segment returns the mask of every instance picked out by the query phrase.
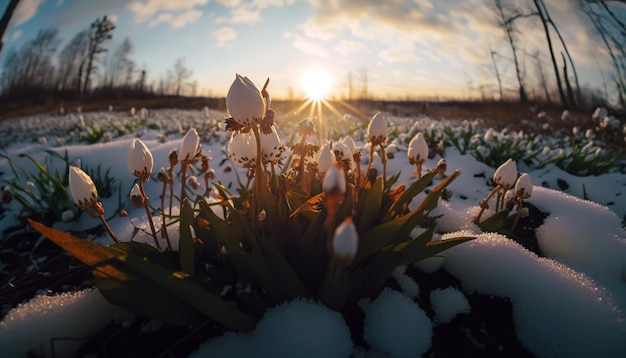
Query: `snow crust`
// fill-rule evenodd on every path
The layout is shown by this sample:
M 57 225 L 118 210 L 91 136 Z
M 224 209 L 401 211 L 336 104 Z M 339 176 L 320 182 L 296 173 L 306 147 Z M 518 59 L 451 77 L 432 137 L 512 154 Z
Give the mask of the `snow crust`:
M 464 313 L 469 313 L 471 309 L 468 301 L 462 292 L 455 288 L 451 287 L 443 289 L 436 289 L 430 292 L 430 301 L 435 314 L 435 323 L 448 323 L 459 314 Z

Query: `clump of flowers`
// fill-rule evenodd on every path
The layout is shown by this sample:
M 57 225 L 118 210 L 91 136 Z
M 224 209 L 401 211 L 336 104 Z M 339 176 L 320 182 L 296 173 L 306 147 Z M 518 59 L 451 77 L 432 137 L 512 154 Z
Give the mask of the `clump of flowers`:
M 409 185 L 396 185 L 399 174 L 387 177 L 385 147 L 388 136 L 386 123 L 381 113 L 373 115 L 367 131 L 370 153 L 366 171 L 361 170 L 360 151 L 351 139 L 320 145 L 314 141 L 315 128 L 310 118 L 300 122 L 289 160 L 284 161 L 285 150 L 279 136 L 268 90 L 269 78 L 260 91 L 249 78 L 237 74 L 228 92 L 226 128 L 231 134 L 227 152 L 234 163 L 248 172 L 246 184 L 240 183 L 236 195 L 219 183 L 209 165 L 210 158 L 202 153 L 197 131 L 191 128 L 182 139 L 180 149 L 169 153 L 169 167 L 160 169 L 156 177 L 163 185 L 161 200 L 162 236 L 167 240 L 167 248 L 161 248 L 143 184 L 152 176 L 154 158 L 144 143 L 137 139 L 131 143 L 128 160 L 129 171 L 137 178 L 130 201 L 138 207 L 145 207 L 155 245 L 114 239 L 115 244 L 104 246 L 83 240 L 32 221 L 33 226 L 93 269 L 96 284 L 109 301 L 143 315 L 178 324 L 196 324 L 199 317 L 207 317 L 231 330 L 246 331 L 251 329 L 267 308 L 295 298 L 311 298 L 339 311 L 363 298 L 378 295 L 395 268 L 432 256 L 473 238 L 465 237 L 434 241 L 435 219 L 429 216 L 447 186 L 461 174 L 458 170 L 446 175 L 445 160 L 422 175 L 421 165 L 428 155 L 419 141 L 408 155 L 419 168 L 419 178 Z M 81 208 L 102 217 L 103 212 L 87 176 L 77 171 L 70 183 L 73 197 Z M 171 215 L 174 181 L 180 182 L 180 215 Z M 429 187 L 438 175 L 443 178 L 426 193 L 422 202 L 409 206 L 410 202 Z M 382 164 L 382 176 L 373 166 L 376 147 L 379 151 Z M 170 223 L 178 223 L 178 233 L 170 238 L 166 228 Z M 178 255 L 171 255 L 174 239 L 178 241 Z M 190 197 L 202 187 L 201 176 L 205 186 L 204 194 Z M 164 199 L 169 188 L 170 205 L 168 211 Z M 174 168 L 180 164 L 180 177 L 176 179 Z M 519 190 L 522 196 L 528 192 L 528 188 Z

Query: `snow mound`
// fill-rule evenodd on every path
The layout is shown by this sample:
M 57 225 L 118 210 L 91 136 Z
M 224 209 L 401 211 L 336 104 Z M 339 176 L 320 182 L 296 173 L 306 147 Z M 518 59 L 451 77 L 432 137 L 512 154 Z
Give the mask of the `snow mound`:
M 392 276 L 396 281 L 402 290 L 402 292 L 406 295 L 411 299 L 419 297 L 419 286 L 412 278 L 405 274 L 407 266 L 403 265 L 398 267 L 392 272 Z
M 470 313 L 470 306 L 468 300 L 458 289 L 451 287 L 443 289 L 436 289 L 431 291 L 430 298 L 431 305 L 435 313 L 435 323 L 448 323 L 457 315 L 463 313 Z
M 606 278 L 621 286 L 621 293 L 626 293 L 626 285 L 620 281 L 623 274 L 626 270 L 626 234 L 621 227 L 621 221 L 612 211 L 595 203 L 578 199 L 562 193 L 538 187 L 533 196 L 539 206 L 549 205 L 551 213 L 542 226 L 538 228 L 536 233 L 539 245 L 543 254 L 575 269 L 579 270 L 604 283 Z M 623 303 L 626 303 L 626 297 L 622 297 Z M 571 201 L 577 201 L 575 205 Z
M 502 235 L 492 233 L 479 235 L 477 239 L 443 252 L 446 257 L 444 268 L 461 280 L 464 291 L 506 297 L 511 300 L 518 337 L 527 348 L 538 356 L 546 357 L 597 356 L 615 357 L 626 350 L 626 325 L 624 321 L 624 312 L 618 308 L 611 293 L 585 275 L 551 259 L 540 258 L 520 245 Z
M 206 343 L 190 357 L 214 357 L 218 356 L 259 357 L 349 357 L 352 351 L 351 333 L 341 315 L 337 312 L 333 311 L 318 303 L 299 299 L 281 305 L 268 311 L 252 333 L 247 335 L 230 333 Z
M 0 357 L 12 357 L 29 356 L 31 352 L 38 356 L 52 356 L 51 344 L 54 344 L 54 355 L 59 356 L 70 356 L 79 346 L 81 341 L 64 339 L 51 342 L 56 338 L 77 338 L 89 336 L 109 322 L 123 319 L 129 314 L 106 301 L 99 291 L 94 288 L 81 291 L 64 293 L 54 296 L 39 295 L 9 311 L 0 323 Z M 90 319 L 81 319 L 88 316 Z
M 364 300 L 360 302 L 365 312 L 364 331 L 364 338 L 369 343 L 373 350 L 396 357 L 417 357 L 427 352 L 431 345 L 433 330 L 432 324 L 424 311 L 414 302 L 402 293 L 389 289 L 385 289 L 378 298 L 370 302 Z

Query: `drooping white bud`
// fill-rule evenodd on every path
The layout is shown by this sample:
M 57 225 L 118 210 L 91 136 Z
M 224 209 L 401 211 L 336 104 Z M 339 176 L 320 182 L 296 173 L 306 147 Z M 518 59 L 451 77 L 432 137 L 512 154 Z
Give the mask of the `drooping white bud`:
M 258 123 L 263 119 L 266 110 L 265 106 L 265 102 L 258 88 L 246 77 L 236 73 L 236 77 L 230 87 L 226 97 L 226 105 L 228 113 L 235 121 L 244 126 L 249 127 Z
M 367 130 L 367 134 L 368 138 L 373 145 L 377 145 L 385 143 L 387 139 L 387 124 L 381 113 L 377 112 L 372 118 L 368 126 Z
M 426 142 L 422 133 L 417 133 L 412 139 L 409 144 L 407 154 L 410 164 L 423 163 L 427 160 L 429 151 L 428 145 Z
M 198 150 L 199 142 L 199 137 L 197 132 L 194 127 L 186 133 L 181 142 L 180 150 L 178 154 L 179 160 L 183 162 L 188 162 L 192 160 L 195 156 Z
M 251 131 L 246 133 L 242 132 L 233 131 L 228 146 L 228 153 L 229 155 L 236 165 L 248 168 L 253 168 L 256 164 L 256 139 Z
M 285 148 L 286 147 L 282 146 L 280 138 L 275 127 L 276 126 L 271 125 L 272 132 L 268 134 L 261 133 L 260 137 L 261 139 L 261 143 L 262 159 L 264 163 L 272 163 L 277 164 L 281 159 Z
M 503 164 L 497 168 L 493 176 L 494 183 L 501 185 L 504 189 L 508 189 L 512 188 L 515 184 L 517 177 L 517 170 L 516 163 L 510 158 Z
M 333 152 L 330 148 L 330 146 L 327 142 L 320 151 L 318 159 L 318 169 L 320 173 L 326 173 L 335 162 L 335 156 Z
M 332 243 L 334 259 L 340 261 L 346 265 L 350 264 L 356 255 L 358 250 L 358 233 L 351 217 L 347 217 L 335 230 Z
M 325 193 L 333 193 L 338 192 L 345 195 L 346 187 L 346 181 L 344 173 L 342 167 L 337 165 L 331 165 L 329 169 L 327 170 L 323 180 L 322 186 Z
M 153 169 L 153 157 L 150 151 L 140 139 L 134 139 L 131 143 L 127 159 L 129 171 L 141 180 L 148 181 Z
M 79 168 L 74 166 L 70 166 L 69 171 L 69 185 L 72 198 L 75 204 L 82 210 L 87 210 L 96 204 L 98 197 L 98 192 L 92 180 L 84 171 Z
M 530 176 L 526 173 L 524 173 L 517 179 L 514 190 L 517 197 L 525 199 L 530 197 L 532 194 L 532 184 Z
M 358 151 L 358 149 L 355 142 L 352 137 L 348 136 L 346 136 L 342 141 L 342 143 L 346 145 L 353 154 L 357 152 L 355 151 Z
M 131 205 L 135 208 L 139 208 L 144 206 L 145 204 L 145 199 L 141 192 L 140 186 L 136 183 L 135 183 L 132 188 L 130 194 L 130 199 Z

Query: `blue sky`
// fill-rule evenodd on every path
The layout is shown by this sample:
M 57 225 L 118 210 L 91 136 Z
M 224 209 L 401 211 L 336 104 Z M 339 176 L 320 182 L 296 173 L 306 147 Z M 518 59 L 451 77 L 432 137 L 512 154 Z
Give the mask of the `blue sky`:
M 136 0 L 22 0 L 5 35 L 5 48 L 0 57 L 0 64 L 7 51 L 33 38 L 40 28 L 57 27 L 63 40 L 61 47 L 77 32 L 89 26 L 96 18 L 108 15 L 117 23 L 110 52 L 127 36 L 135 47 L 131 57 L 140 67 L 147 67 L 149 81 L 158 81 L 179 58 L 184 58 L 203 95 L 224 96 L 236 73 L 245 74 L 260 86 L 266 77 L 270 77 L 272 94 L 277 97 L 285 97 L 290 90 L 296 95 L 302 95 L 301 76 L 314 67 L 328 71 L 333 79 L 332 96 L 346 96 L 348 73 L 352 73 L 353 83 L 356 88 L 361 86 L 362 73 L 366 72 L 368 92 L 377 98 L 436 97 L 465 97 L 478 94 L 477 87 L 495 89 L 489 46 L 502 54 L 498 64 L 512 94 L 515 89 L 510 49 L 505 42 L 504 32 L 496 26 L 494 13 L 487 7 L 491 0 L 415 0 L 409 1 L 391 0 Z M 551 13 L 567 40 L 581 77 L 581 84 L 602 85 L 598 69 L 607 66 L 606 58 L 597 49 L 589 25 L 576 9 L 574 0 L 549 1 Z M 524 31 L 523 48 L 528 53 L 544 49 L 545 37 L 535 20 L 526 20 L 519 27 Z M 542 53 L 547 78 L 553 78 L 547 54 Z M 529 81 L 533 78 L 534 64 L 526 55 Z

